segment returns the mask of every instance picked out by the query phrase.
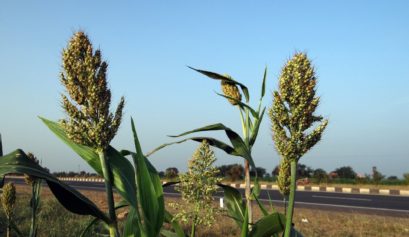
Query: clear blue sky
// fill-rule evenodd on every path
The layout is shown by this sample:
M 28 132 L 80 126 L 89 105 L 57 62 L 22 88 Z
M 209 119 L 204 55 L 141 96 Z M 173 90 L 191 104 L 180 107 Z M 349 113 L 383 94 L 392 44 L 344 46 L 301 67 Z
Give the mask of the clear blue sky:
M 64 117 L 60 102 L 60 93 L 64 91 L 59 81 L 61 66 L 61 52 L 74 31 L 81 29 L 88 33 L 95 47 L 101 47 L 104 58 L 109 62 L 109 81 L 115 105 L 123 94 L 127 100 L 123 125 L 113 143 L 118 149 L 133 148 L 129 117 L 134 116 L 143 147 L 146 152 L 163 143 L 173 141 L 165 135 L 175 134 L 204 125 L 220 122 L 240 131 L 238 112 L 213 92 L 221 90 L 218 84 L 188 69 L 187 65 L 231 75 L 249 87 L 253 98 L 258 98 L 263 70 L 266 65 L 269 71 L 267 86 L 268 92 L 263 104 L 271 106 L 271 93 L 277 86 L 277 77 L 284 62 L 296 51 L 305 51 L 313 61 L 319 78 L 318 93 L 322 98 L 319 113 L 329 118 L 330 123 L 321 142 L 300 161 L 304 164 L 329 171 L 348 164 L 361 173 L 370 173 L 373 165 L 387 175 L 400 175 L 409 171 L 409 24 L 409 1 L 256 1 L 137 1 L 25 1 L 1 1 L 0 9 L 0 128 L 6 153 L 18 148 L 33 152 L 52 170 L 90 170 L 86 164 L 50 132 L 36 116 L 42 116 L 54 120 Z M 277 165 L 279 158 L 272 143 L 269 120 L 266 116 L 253 152 L 256 164 L 270 170 Z M 183 170 L 197 144 L 190 142 L 163 150 L 151 158 L 159 171 L 173 165 Z M 218 150 L 218 164 L 242 162 L 239 158 L 227 156 Z

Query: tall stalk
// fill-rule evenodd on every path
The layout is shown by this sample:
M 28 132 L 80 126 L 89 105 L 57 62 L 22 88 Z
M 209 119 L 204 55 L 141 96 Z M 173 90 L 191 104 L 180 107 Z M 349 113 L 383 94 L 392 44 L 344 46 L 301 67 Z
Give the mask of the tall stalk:
M 296 179 L 297 163 L 296 161 L 292 161 L 291 164 L 291 181 L 289 198 L 288 207 L 286 213 L 286 218 L 285 233 L 285 237 L 290 237 L 291 230 L 292 226 L 293 213 L 294 207 L 295 198 L 296 184 Z
M 75 143 L 91 147 L 98 154 L 104 177 L 110 221 L 109 228 L 111 237 L 119 236 L 115 210 L 112 186 L 113 181 L 109 158 L 106 152 L 120 125 L 122 116 L 122 112 L 124 105 L 124 98 L 121 99 L 116 110 L 115 114 L 110 112 L 111 92 L 108 86 L 106 75 L 108 64 L 102 58 L 100 50 L 93 50 L 93 47 L 87 35 L 83 32 L 77 32 L 71 39 L 66 49 L 63 50 L 63 70 L 61 73 L 61 83 L 65 86 L 68 96 L 62 93 L 62 105 L 67 115 L 67 119 L 61 120 L 61 125 L 69 139 Z
M 245 160 L 244 163 L 245 186 L 245 193 L 246 205 L 248 212 L 248 218 L 249 228 L 250 228 L 253 221 L 252 207 L 251 194 L 251 187 L 250 166 L 250 162 L 247 160 Z M 249 112 L 247 108 L 238 107 L 242 124 L 242 131 L 244 139 L 245 144 L 248 148 L 249 147 L 250 135 L 250 121 Z M 245 118 L 243 115 L 243 109 L 244 110 Z
M 98 153 L 100 160 L 104 177 L 106 193 L 108 205 L 108 215 L 112 222 L 109 226 L 110 236 L 120 236 L 118 228 L 116 215 L 112 184 L 112 176 L 111 167 L 110 169 L 108 158 L 105 151 L 99 151 Z
M 248 212 L 248 215 L 249 224 L 250 226 L 253 221 L 252 209 L 251 192 L 251 187 L 250 170 L 250 166 L 248 161 L 246 159 L 245 161 L 244 169 L 245 171 L 245 192 L 246 204 Z

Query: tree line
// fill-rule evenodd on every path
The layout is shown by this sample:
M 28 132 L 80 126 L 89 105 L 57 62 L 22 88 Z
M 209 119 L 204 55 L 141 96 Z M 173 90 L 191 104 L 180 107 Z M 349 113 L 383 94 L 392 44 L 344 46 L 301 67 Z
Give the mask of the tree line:
M 297 177 L 304 180 L 315 183 L 359 183 L 366 184 L 364 183 L 381 184 L 409 184 L 409 173 L 405 173 L 402 178 L 394 175 L 390 176 L 386 176 L 379 171 L 376 166 L 372 167 L 372 173 L 362 175 L 358 173 L 350 166 L 344 166 L 337 168 L 330 172 L 328 172 L 321 168 L 314 169 L 304 164 L 298 164 L 297 171 Z M 233 182 L 243 180 L 244 178 L 244 167 L 240 164 L 228 164 L 215 167 L 219 170 L 218 176 Z M 279 167 L 277 164 L 270 174 L 264 167 L 256 167 L 258 177 L 266 181 L 276 181 L 279 174 Z M 159 174 L 161 178 L 172 179 L 176 179 L 180 173 L 177 167 L 169 167 L 164 171 L 160 171 Z M 250 169 L 250 176 L 254 178 L 255 174 L 254 169 Z

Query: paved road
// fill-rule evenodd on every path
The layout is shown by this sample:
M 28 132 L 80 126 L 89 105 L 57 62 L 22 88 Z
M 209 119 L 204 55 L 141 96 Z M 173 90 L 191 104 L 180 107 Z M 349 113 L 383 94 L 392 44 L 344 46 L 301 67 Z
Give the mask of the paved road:
M 355 212 L 380 215 L 405 217 L 409 218 L 409 197 L 395 196 L 360 194 L 337 193 L 323 192 L 299 191 L 296 194 L 296 207 L 300 207 L 336 211 Z M 103 191 L 104 189 L 104 183 L 90 182 L 67 181 L 65 182 L 77 189 Z M 263 201 L 268 201 L 270 196 L 274 204 L 282 207 L 284 203 L 281 196 L 277 190 L 262 190 L 259 198 Z M 173 187 L 165 187 L 164 190 L 165 195 L 172 196 L 181 196 L 174 189 Z M 7 178 L 6 181 L 12 181 L 18 184 L 24 184 L 23 179 L 13 179 Z M 223 191 L 216 193 L 216 197 L 223 197 Z M 239 190 L 243 193 L 244 193 L 244 190 Z

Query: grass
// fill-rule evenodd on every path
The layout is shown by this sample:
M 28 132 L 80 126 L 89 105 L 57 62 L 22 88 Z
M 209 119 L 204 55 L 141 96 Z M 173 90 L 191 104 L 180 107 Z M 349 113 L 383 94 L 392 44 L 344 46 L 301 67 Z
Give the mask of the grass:
M 295 225 L 304 235 L 309 237 L 320 236 L 343 237 L 380 236 L 393 236 L 400 237 L 409 236 L 409 217 L 388 217 L 348 212 L 335 212 L 300 208 L 296 208 L 294 218 Z M 92 218 L 87 216 L 80 216 L 72 214 L 67 211 L 57 202 L 48 189 L 44 188 L 43 191 L 42 208 L 39 220 L 39 236 L 49 237 L 58 236 L 71 237 L 76 237 Z M 240 231 L 232 220 L 222 215 L 218 215 L 215 226 L 208 228 L 198 227 L 198 236 L 208 237 L 219 236 L 231 237 L 240 235 Z M 29 230 L 30 217 L 29 200 L 29 188 L 26 186 L 17 185 L 18 196 L 16 206 L 17 223 L 24 235 L 26 236 Z M 81 191 L 88 197 L 101 207 L 106 210 L 105 194 L 103 192 L 89 191 Z M 254 209 L 255 218 L 259 218 L 261 214 L 257 207 Z M 177 202 L 181 199 L 173 198 L 166 198 L 166 202 Z M 4 236 L 4 225 L 0 225 L 0 236 Z M 4 223 L 4 214 L 2 210 L 0 212 L 0 221 Z M 184 227 L 186 231 L 190 230 L 190 226 L 186 225 Z M 278 211 L 283 210 L 277 207 Z M 171 207 L 166 207 L 171 211 Z

